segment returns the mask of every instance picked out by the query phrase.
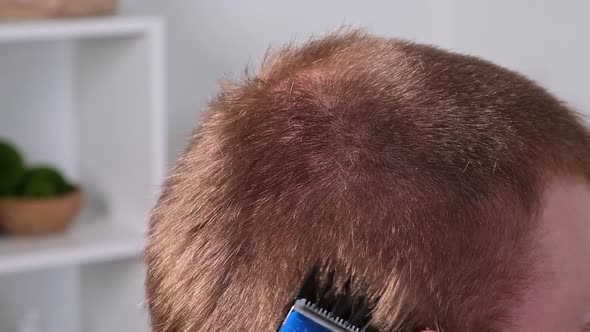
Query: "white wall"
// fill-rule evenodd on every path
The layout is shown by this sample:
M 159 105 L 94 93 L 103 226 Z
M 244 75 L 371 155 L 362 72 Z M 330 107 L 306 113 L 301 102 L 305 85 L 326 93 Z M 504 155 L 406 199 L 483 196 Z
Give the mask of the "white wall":
M 436 44 L 447 48 L 479 55 L 525 73 L 540 81 L 576 108 L 590 110 L 590 67 L 585 59 L 590 59 L 590 20 L 586 19 L 590 9 L 590 1 L 584 0 L 553 1 L 535 0 L 506 0 L 484 1 L 462 0 L 327 0 L 323 1 L 307 0 L 292 1 L 266 0 L 167 1 L 155 0 L 126 0 L 123 4 L 123 13 L 164 15 L 168 19 L 170 126 L 170 160 L 186 145 L 186 137 L 199 117 L 199 110 L 216 91 L 218 79 L 227 74 L 240 74 L 247 65 L 255 65 L 268 46 L 321 33 L 341 24 L 362 25 L 377 33 Z
M 484 56 L 491 60 L 519 71 L 538 81 L 576 109 L 590 115 L 590 19 L 590 0 L 567 0 L 563 1 L 549 0 L 500 0 L 488 1 L 456 0 L 455 8 L 454 46 L 459 50 Z

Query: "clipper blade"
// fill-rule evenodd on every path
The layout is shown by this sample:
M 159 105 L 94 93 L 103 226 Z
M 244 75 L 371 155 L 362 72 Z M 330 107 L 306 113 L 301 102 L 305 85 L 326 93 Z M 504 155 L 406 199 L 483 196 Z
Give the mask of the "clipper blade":
M 281 328 L 279 332 L 361 332 L 361 329 L 351 324 L 340 318 L 333 315 L 329 312 L 313 304 L 305 299 L 297 299 Z
M 278 332 L 364 332 L 375 331 L 370 324 L 371 308 L 362 294 L 353 291 L 350 281 L 336 286 L 334 271 L 325 271 L 320 276 L 320 269 L 317 264 L 311 270 L 303 282 L 285 319 Z

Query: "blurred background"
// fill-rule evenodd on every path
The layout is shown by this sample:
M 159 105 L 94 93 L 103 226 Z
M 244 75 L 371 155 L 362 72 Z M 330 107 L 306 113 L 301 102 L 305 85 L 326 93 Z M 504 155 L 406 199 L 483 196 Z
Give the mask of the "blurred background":
M 142 255 L 149 210 L 167 171 L 183 149 L 204 105 L 215 95 L 220 78 L 239 78 L 247 66 L 255 69 L 267 48 L 291 41 L 301 41 L 343 25 L 363 26 L 373 33 L 436 45 L 447 49 L 477 55 L 530 76 L 581 113 L 590 115 L 590 20 L 590 2 L 584 0 L 552 1 L 546 0 L 492 1 L 450 0 L 294 1 L 260 0 L 241 1 L 79 0 L 0 0 L 0 227 L 0 332 L 149 331 L 143 296 L 144 269 Z
M 193 122 L 196 108 L 204 103 L 215 92 L 217 80 L 223 75 L 240 74 L 247 64 L 256 64 L 268 46 L 291 40 L 302 40 L 313 34 L 320 34 L 338 25 L 348 24 L 366 27 L 371 31 L 387 36 L 398 37 L 436 45 L 453 50 L 475 54 L 520 71 L 540 81 L 576 107 L 589 106 L 590 67 L 585 59 L 590 59 L 590 2 L 582 0 L 521 0 L 517 1 L 423 0 L 314 1 L 310 0 L 288 1 L 257 0 L 249 1 L 218 0 L 214 1 L 176 1 L 172 4 L 154 0 L 128 0 L 124 3 L 123 12 L 134 14 L 157 14 L 166 18 L 168 27 L 167 40 L 170 104 L 170 151 L 169 158 L 173 158 L 182 147 Z

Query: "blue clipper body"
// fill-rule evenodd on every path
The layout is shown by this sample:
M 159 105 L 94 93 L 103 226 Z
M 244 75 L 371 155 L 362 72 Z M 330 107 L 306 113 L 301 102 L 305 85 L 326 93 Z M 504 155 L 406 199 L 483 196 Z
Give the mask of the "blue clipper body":
M 295 311 L 290 314 L 287 318 L 282 327 L 280 331 L 283 332 L 330 332 L 330 330 L 325 327 L 320 325 L 304 315 L 300 313 Z

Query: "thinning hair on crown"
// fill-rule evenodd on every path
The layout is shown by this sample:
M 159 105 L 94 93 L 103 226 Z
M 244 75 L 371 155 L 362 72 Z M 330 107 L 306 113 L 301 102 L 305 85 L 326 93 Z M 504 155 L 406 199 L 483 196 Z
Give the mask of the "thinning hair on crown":
M 307 273 L 315 265 L 335 273 L 337 280 L 352 280 L 352 291 L 363 295 L 372 302 L 372 324 L 382 331 L 412 331 L 428 325 L 443 331 L 496 331 L 509 320 L 510 309 L 534 277 L 536 216 L 545 183 L 551 175 L 565 173 L 589 174 L 589 132 L 573 111 L 539 86 L 519 74 L 478 58 L 454 53 L 431 46 L 378 36 L 359 29 L 342 29 L 298 44 L 292 43 L 270 51 L 257 72 L 237 82 L 224 82 L 218 95 L 209 102 L 189 144 L 171 172 L 152 214 L 146 256 L 148 268 L 147 295 L 154 332 L 220 331 L 276 331 Z

